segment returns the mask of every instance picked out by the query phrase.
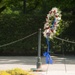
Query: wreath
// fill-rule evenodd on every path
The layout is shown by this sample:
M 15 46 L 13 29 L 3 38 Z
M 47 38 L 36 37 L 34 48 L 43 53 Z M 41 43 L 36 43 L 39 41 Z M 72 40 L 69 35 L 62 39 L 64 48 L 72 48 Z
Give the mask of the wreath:
M 61 11 L 57 8 L 55 7 L 51 9 L 52 10 L 48 12 L 50 13 L 48 13 L 46 19 L 46 23 L 44 25 L 44 33 L 43 31 L 44 37 L 48 38 L 47 37 L 52 39 L 55 34 L 57 34 L 57 31 L 59 30 L 57 30 L 60 25 L 59 26 L 61 19 Z

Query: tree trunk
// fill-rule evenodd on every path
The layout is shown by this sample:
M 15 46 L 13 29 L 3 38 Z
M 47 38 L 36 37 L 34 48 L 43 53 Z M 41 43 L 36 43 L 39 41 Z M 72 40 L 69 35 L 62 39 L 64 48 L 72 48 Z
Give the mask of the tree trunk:
M 26 0 L 24 0 L 23 3 L 23 13 L 26 14 Z

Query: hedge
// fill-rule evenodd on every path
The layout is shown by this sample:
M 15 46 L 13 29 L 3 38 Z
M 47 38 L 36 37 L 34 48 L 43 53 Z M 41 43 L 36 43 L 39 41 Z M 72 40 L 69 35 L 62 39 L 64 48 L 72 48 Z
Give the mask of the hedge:
M 5 14 L 7 15 L 1 15 L 0 18 L 0 45 L 1 45 L 12 42 L 19 39 L 24 38 L 24 37 L 29 35 L 35 32 L 39 32 L 38 31 L 39 28 L 43 28 L 43 26 L 45 19 L 45 15 L 26 15 L 22 14 L 18 15 L 10 14 L 12 15 Z M 36 34 L 22 41 L 15 43 L 11 45 L 0 48 L 0 55 L 37 55 L 37 50 L 38 38 L 38 34 Z

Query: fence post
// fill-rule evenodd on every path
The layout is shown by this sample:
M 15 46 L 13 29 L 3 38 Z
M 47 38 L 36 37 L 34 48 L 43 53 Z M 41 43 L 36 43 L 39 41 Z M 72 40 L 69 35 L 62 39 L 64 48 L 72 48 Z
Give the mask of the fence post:
M 42 62 L 41 61 L 41 29 L 39 29 L 38 40 L 38 52 L 37 65 L 37 69 L 41 67 Z
M 75 54 L 75 43 L 74 45 L 74 56 Z
M 64 41 L 62 39 L 62 53 L 64 57 L 64 47 L 63 44 L 64 46 Z

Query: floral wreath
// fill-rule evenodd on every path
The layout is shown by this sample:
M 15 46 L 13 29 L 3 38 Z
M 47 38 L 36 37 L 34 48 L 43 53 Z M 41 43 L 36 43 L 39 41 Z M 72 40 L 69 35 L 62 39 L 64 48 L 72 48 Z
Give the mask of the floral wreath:
M 44 25 L 44 33 L 43 31 L 44 37 L 48 38 L 46 37 L 50 38 L 54 38 L 52 37 L 56 34 L 57 30 L 58 26 L 59 28 L 59 24 L 61 20 L 61 11 L 57 8 L 55 7 L 51 9 L 52 10 L 48 12 L 50 13 L 48 13 L 46 19 L 46 23 Z

